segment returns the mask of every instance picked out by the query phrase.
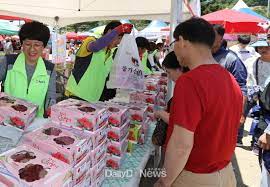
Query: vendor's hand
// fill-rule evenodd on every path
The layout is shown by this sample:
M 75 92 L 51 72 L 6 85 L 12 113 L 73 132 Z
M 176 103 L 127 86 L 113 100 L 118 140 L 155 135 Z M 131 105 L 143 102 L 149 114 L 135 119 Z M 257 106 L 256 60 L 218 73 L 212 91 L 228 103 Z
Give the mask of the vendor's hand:
M 156 110 L 155 112 L 154 110 L 154 115 L 156 119 L 157 119 L 161 118 L 162 114 L 162 110 Z
M 265 150 L 269 150 L 270 148 L 270 134 L 264 133 L 264 134 L 260 136 L 258 143 L 261 148 Z
M 114 29 L 119 33 L 117 34 L 129 33 L 127 34 L 131 33 L 133 26 L 132 24 L 126 23 L 121 25 L 120 25 Z

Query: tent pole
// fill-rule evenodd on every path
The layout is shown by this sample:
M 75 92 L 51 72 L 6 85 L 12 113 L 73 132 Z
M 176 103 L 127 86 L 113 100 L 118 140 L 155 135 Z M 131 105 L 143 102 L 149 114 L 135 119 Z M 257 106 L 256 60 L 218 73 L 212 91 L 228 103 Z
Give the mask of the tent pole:
M 268 0 L 267 13 L 267 17 L 269 18 L 270 5 L 270 0 Z
M 179 23 L 183 21 L 183 12 L 182 1 L 184 0 L 171 0 L 171 11 L 170 28 L 170 41 L 172 42 L 174 40 L 173 36 L 173 32 L 175 28 Z M 168 89 L 167 96 L 166 100 L 168 101 L 173 95 L 174 85 L 173 81 L 170 80 L 168 83 Z
M 55 26 L 54 27 L 55 33 L 56 39 L 55 37 L 56 41 L 58 41 L 59 27 L 59 22 L 58 24 L 59 20 L 59 17 L 57 16 L 54 18 L 55 22 Z M 60 58 L 59 57 L 58 50 L 56 47 L 56 59 Z

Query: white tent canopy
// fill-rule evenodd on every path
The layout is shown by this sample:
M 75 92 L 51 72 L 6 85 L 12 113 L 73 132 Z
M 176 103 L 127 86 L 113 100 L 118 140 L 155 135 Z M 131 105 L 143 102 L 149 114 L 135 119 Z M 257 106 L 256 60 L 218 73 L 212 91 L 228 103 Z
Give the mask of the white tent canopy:
M 242 8 L 249 8 L 246 3 L 242 0 L 239 0 L 232 9 L 235 10 L 240 10 Z
M 58 25 L 62 27 L 70 24 L 88 21 L 108 20 L 115 19 L 151 19 L 160 19 L 166 21 L 170 21 L 170 14 L 171 2 L 164 0 L 108 0 L 47 0 L 0 0 L 0 14 L 5 15 L 9 15 L 25 17 L 31 19 L 40 21 L 49 25 L 54 26 L 55 24 L 55 16 L 59 17 Z
M 159 38 L 167 38 L 165 37 L 169 36 L 170 32 L 168 31 L 161 31 L 161 29 L 169 25 L 166 24 L 166 23 L 160 20 L 153 20 L 146 28 L 141 31 L 140 31 L 138 35 L 141 36 L 146 37 L 146 38 L 151 40 L 155 40 Z

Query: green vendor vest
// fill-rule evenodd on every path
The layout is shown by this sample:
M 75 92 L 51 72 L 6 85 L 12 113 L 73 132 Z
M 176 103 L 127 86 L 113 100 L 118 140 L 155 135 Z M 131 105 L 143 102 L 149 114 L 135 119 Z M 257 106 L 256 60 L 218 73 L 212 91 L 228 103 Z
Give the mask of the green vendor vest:
M 91 61 L 87 68 L 87 69 L 81 78 L 78 83 L 77 83 L 73 74 L 71 74 L 68 80 L 67 84 L 66 89 L 74 95 L 87 101 L 91 102 L 95 102 L 99 100 L 103 91 L 105 85 L 106 79 L 110 71 L 112 63 L 112 56 L 113 52 L 111 52 L 109 57 L 106 60 L 106 50 L 103 49 L 98 52 L 96 52 L 92 53 L 92 56 Z
M 153 73 L 147 66 L 148 52 L 146 51 L 143 55 L 142 59 L 142 63 L 145 76 L 146 75 L 148 75 Z
M 43 117 L 44 111 L 44 104 L 48 88 L 49 82 L 50 77 L 47 72 L 46 67 L 42 58 L 40 57 L 38 60 L 35 71 L 30 82 L 28 87 L 27 73 L 26 75 L 25 64 L 25 57 L 23 53 L 21 53 L 17 58 L 14 64 L 11 69 L 8 69 L 6 77 L 4 84 L 4 92 L 18 98 L 24 99 L 38 105 L 39 107 L 38 111 L 38 115 L 39 117 Z

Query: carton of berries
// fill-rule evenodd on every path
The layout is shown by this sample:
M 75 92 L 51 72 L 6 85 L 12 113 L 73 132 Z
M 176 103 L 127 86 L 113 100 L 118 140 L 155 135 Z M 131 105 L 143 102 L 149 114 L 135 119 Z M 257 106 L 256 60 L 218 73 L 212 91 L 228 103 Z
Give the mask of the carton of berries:
M 156 79 L 149 79 L 145 81 L 145 90 L 155 92 L 158 90 L 157 81 L 154 80 Z
M 108 119 L 108 114 L 107 110 L 99 105 L 92 104 L 85 101 L 83 101 L 72 99 L 69 99 L 62 101 L 51 107 L 51 117 L 53 121 L 63 125 L 66 125 L 71 126 L 78 129 L 84 129 L 90 131 L 94 131 L 104 126 L 106 123 Z
M 86 174 L 86 178 L 83 183 L 72 186 L 75 187 L 94 187 L 94 183 L 93 182 L 95 181 L 92 181 L 92 167 L 90 170 L 88 167 L 88 170 Z
M 108 128 L 107 138 L 110 140 L 120 142 L 118 141 L 122 141 L 125 138 L 128 133 L 129 129 L 129 125 L 130 123 L 129 121 L 125 121 L 127 122 L 122 126 L 120 128 L 109 125 Z
M 90 154 L 91 162 L 90 167 L 92 167 L 101 161 L 105 159 L 107 150 L 107 145 L 108 143 L 106 139 L 103 143 L 96 148 L 90 152 Z
M 87 155 L 82 162 L 78 164 L 74 167 L 72 168 L 72 172 L 73 186 L 82 186 L 85 182 L 87 179 L 87 174 L 89 169 L 90 159 L 91 161 L 90 155 Z
M 0 93 L 0 122 L 5 122 L 20 129 L 25 129 L 29 126 L 36 116 L 37 110 L 38 110 L 38 106 L 27 101 L 10 96 L 5 93 Z
M 168 78 L 166 77 L 160 77 L 158 81 L 158 85 L 162 85 L 167 86 L 168 82 Z
M 159 92 L 158 91 L 157 96 L 158 101 L 160 99 L 165 100 L 166 98 L 166 94 L 163 92 Z
M 107 154 L 107 158 L 106 163 L 107 168 L 111 168 L 117 170 L 122 166 L 125 159 L 126 155 L 125 155 L 121 157 L 116 156 L 111 154 Z
M 58 159 L 72 166 L 74 166 L 82 161 L 89 151 L 88 142 L 85 136 L 72 133 L 72 132 L 65 130 L 53 123 L 49 123 L 42 128 L 36 130 L 25 135 L 23 141 L 23 142 L 28 144 L 44 152 L 49 154 Z
M 92 181 L 97 181 L 98 177 L 99 179 L 100 177 L 105 175 L 106 159 L 104 159 L 100 161 L 92 168 L 92 176 L 91 174 Z M 107 155 L 106 156 L 107 158 Z
M 154 113 L 154 104 L 148 104 L 147 107 L 147 112 L 150 113 Z
M 128 108 L 124 106 L 119 105 L 115 103 L 106 102 L 108 103 L 98 103 L 97 105 L 103 106 L 103 107 L 107 109 L 109 116 L 108 121 L 109 125 L 117 127 L 121 127 L 127 120 L 129 116 L 128 115 Z
M 156 93 L 152 92 L 131 92 L 130 95 L 130 103 L 136 103 L 151 104 L 155 104 L 156 100 Z
M 28 187 L 36 186 L 40 187 L 57 186 L 68 186 L 68 185 L 72 179 L 72 175 L 70 171 L 70 166 L 56 159 L 51 156 L 36 149 L 27 145 L 22 145 L 3 153 L 0 157 L 0 182 L 5 184 L 5 186 Z
M 92 143 L 92 150 L 96 148 L 102 144 L 105 140 L 107 140 L 108 125 L 106 123 L 103 127 L 93 132 L 89 131 L 85 131 L 85 132 L 88 136 L 88 137 Z
M 138 143 L 140 137 L 142 133 L 142 127 L 141 125 L 131 124 L 130 125 L 129 133 L 128 138 L 128 140 L 134 143 Z
M 123 156 L 126 152 L 128 144 L 128 138 L 127 140 L 128 135 L 126 135 L 126 136 L 121 142 L 109 141 L 108 142 L 107 153 L 115 155 L 115 156 L 119 156 L 119 157 Z
M 104 169 L 96 175 L 98 176 L 95 182 L 95 186 L 97 187 L 101 187 L 105 179 L 105 166 Z
M 141 124 L 147 117 L 147 107 L 148 109 L 147 105 L 139 104 L 132 104 L 133 106 L 129 108 L 130 118 L 130 123 L 132 123 Z
M 77 129 L 69 126 L 64 125 L 60 125 L 53 122 L 48 122 L 48 124 L 54 124 L 54 127 L 59 128 L 62 130 L 67 131 L 71 133 L 75 136 L 80 137 L 82 139 L 86 139 L 87 143 L 87 149 L 90 151 L 94 149 L 94 142 L 95 138 L 92 136 L 96 135 L 92 132 L 85 130 L 81 129 Z M 101 137 L 99 136 L 99 138 L 103 138 Z M 45 124 L 44 127 L 46 126 Z M 96 136 L 98 136 L 97 134 Z
M 167 93 L 167 85 L 158 85 L 158 92 L 161 92 L 165 94 Z

